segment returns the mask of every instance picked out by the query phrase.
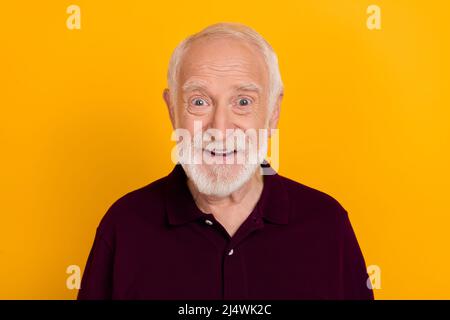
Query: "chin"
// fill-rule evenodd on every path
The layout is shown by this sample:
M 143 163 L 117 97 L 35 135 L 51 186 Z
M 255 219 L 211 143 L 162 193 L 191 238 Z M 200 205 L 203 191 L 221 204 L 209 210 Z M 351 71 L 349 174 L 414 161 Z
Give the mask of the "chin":
M 244 165 L 240 164 L 202 164 L 200 169 L 212 180 L 215 181 L 225 183 L 228 181 L 232 181 L 238 178 L 241 173 L 245 170 Z
M 237 190 L 248 181 L 259 167 L 259 165 L 239 164 L 198 164 L 196 165 L 189 165 L 183 166 L 186 173 L 200 192 L 204 194 L 221 197 L 227 196 Z

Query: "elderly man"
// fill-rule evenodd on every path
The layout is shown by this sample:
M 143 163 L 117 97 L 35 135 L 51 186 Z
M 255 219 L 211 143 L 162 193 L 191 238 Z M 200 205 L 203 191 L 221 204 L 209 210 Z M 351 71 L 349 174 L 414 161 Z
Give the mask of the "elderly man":
M 364 259 L 345 209 L 331 196 L 277 174 L 264 159 L 271 130 L 277 128 L 283 92 L 277 57 L 270 45 L 257 32 L 246 26 L 235 23 L 219 23 L 209 27 L 181 42 L 172 54 L 168 72 L 168 87 L 163 94 L 174 129 L 190 133 L 177 143 L 178 161 L 169 175 L 123 196 L 113 204 L 100 222 L 82 279 L 78 299 L 373 299 Z M 268 135 L 252 135 L 248 133 L 255 129 L 268 130 Z M 243 139 L 236 139 L 235 132 L 242 133 Z

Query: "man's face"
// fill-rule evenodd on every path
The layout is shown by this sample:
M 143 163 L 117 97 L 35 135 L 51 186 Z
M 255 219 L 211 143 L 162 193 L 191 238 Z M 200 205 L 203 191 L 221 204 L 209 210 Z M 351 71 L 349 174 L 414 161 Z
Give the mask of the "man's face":
M 176 123 L 178 127 L 186 128 L 193 133 L 193 125 L 195 120 L 202 120 L 204 129 L 211 128 L 221 130 L 238 128 L 244 130 L 251 128 L 264 128 L 268 113 L 267 103 L 269 83 L 266 65 L 260 52 L 245 42 L 230 38 L 205 38 L 196 40 L 185 54 L 180 70 L 180 75 L 178 83 L 178 99 L 175 110 Z M 257 88 L 238 88 L 249 84 L 260 88 L 260 92 L 253 91 Z
M 175 128 L 187 129 L 195 137 L 194 123 L 200 121 L 202 132 L 214 129 L 215 133 L 214 138 L 207 139 L 203 138 L 199 148 L 193 148 L 193 152 L 200 153 L 203 159 L 202 163 L 187 166 L 183 166 L 201 192 L 223 196 L 233 191 L 248 180 L 260 164 L 238 163 L 238 155 L 242 155 L 248 159 L 249 153 L 259 150 L 265 154 L 266 144 L 258 139 L 249 140 L 246 136 L 246 143 L 240 147 L 237 140 L 229 139 L 231 130 L 238 130 L 243 133 L 250 129 L 258 130 L 268 128 L 270 117 L 268 105 L 269 80 L 267 66 L 261 53 L 254 46 L 233 38 L 202 38 L 195 41 L 186 52 L 181 63 L 178 81 L 178 90 L 177 101 L 172 104 L 171 117 Z M 229 144 L 230 140 L 238 145 Z M 252 142 L 256 145 L 249 147 Z

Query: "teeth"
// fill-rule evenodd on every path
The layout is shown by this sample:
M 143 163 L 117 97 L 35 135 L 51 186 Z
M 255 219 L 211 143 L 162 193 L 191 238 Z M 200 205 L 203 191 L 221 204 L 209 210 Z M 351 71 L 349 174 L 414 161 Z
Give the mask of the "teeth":
M 231 151 L 221 150 L 215 150 L 214 153 L 219 154 L 226 154 L 231 153 Z
M 231 151 L 225 150 L 205 150 L 209 152 L 213 155 L 228 155 L 234 153 L 234 150 L 229 150 Z

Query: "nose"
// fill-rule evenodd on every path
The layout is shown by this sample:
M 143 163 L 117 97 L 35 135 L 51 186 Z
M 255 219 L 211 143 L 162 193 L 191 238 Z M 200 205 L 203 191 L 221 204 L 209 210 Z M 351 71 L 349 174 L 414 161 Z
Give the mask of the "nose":
M 216 137 L 216 139 L 225 139 L 226 135 L 226 130 L 228 129 L 232 129 L 234 128 L 228 106 L 224 103 L 219 103 L 221 104 L 217 104 L 211 116 L 212 117 L 210 123 L 210 128 L 213 129 L 217 130 L 221 132 L 221 137 Z

